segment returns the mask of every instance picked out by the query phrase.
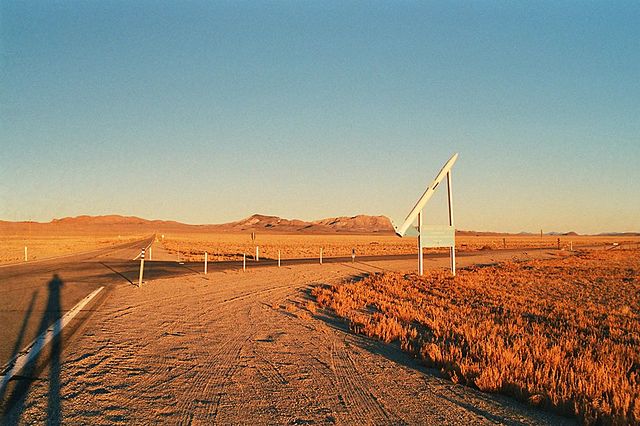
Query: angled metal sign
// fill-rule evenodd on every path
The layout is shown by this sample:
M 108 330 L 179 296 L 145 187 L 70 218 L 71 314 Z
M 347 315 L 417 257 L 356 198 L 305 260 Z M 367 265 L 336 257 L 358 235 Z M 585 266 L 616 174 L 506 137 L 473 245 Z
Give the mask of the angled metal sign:
M 435 190 L 440 183 L 448 174 L 458 158 L 458 153 L 455 153 L 445 164 L 433 181 L 428 187 L 407 216 L 403 224 L 399 227 L 394 227 L 396 234 L 402 237 L 416 220 L 418 215 L 432 196 Z
M 451 170 L 458 157 L 456 152 L 445 164 L 432 182 L 418 200 L 413 208 L 407 216 L 403 224 L 399 227 L 394 225 L 394 229 L 397 235 L 402 237 L 412 230 L 413 223 L 417 221 L 419 259 L 418 268 L 419 274 L 423 275 L 423 247 L 450 247 L 450 262 L 452 274 L 455 276 L 455 230 L 453 218 L 453 211 L 452 188 Z M 449 226 L 422 226 L 422 211 L 438 186 L 445 177 L 447 178 L 448 200 Z

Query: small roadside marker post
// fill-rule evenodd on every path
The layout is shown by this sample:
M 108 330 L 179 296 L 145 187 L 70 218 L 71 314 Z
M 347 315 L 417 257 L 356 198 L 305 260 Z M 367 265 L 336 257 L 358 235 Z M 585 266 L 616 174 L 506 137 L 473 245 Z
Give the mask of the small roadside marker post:
M 246 271 L 246 253 L 243 253 L 243 272 Z
M 356 262 L 355 261 L 355 247 L 354 249 L 353 247 L 351 256 L 352 258 L 352 263 Z
M 559 250 L 561 249 L 560 238 L 558 238 L 557 241 L 557 249 Z
M 320 251 L 320 257 L 319 259 L 320 261 L 321 266 L 323 262 L 323 249 L 321 246 Z
M 259 246 L 256 246 L 256 248 L 255 261 L 259 261 Z
M 506 238 L 503 238 L 503 248 L 506 249 Z
M 26 245 L 24 248 L 24 261 L 27 262 L 28 260 L 28 250 Z
M 143 279 L 144 262 L 145 258 L 145 249 L 143 248 L 141 252 L 140 258 L 141 260 L 140 267 L 140 271 L 139 278 L 138 287 L 142 287 L 141 286 Z
M 207 274 L 208 254 L 205 250 L 204 259 L 204 272 L 205 276 Z
M 278 267 L 282 266 L 281 265 L 281 253 L 279 249 L 278 251 Z
M 573 244 L 571 240 L 570 245 L 570 251 L 573 251 Z

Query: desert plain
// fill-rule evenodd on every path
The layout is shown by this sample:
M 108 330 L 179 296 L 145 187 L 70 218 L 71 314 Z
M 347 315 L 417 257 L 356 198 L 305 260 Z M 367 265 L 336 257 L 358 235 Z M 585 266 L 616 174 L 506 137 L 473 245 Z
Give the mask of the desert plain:
M 92 292 L 100 291 L 71 322 L 17 373 L 2 382 L 0 411 L 3 423 L 134 424 L 145 423 L 282 424 L 636 424 L 640 416 L 640 236 L 518 235 L 459 232 L 456 240 L 458 274 L 451 277 L 447 250 L 425 250 L 425 276 L 416 275 L 416 238 L 400 238 L 376 225 L 369 234 L 360 229 L 335 232 L 322 228 L 303 232 L 288 223 L 279 231 L 268 217 L 249 218 L 226 229 L 113 218 L 103 219 L 84 218 L 53 224 L 2 224 L 2 343 L 0 347 L 5 379 L 12 364 L 38 335 L 55 327 L 56 321 Z M 138 287 L 141 248 L 146 248 L 144 279 Z M 204 274 L 204 252 L 208 252 L 208 274 Z M 23 246 L 29 246 L 30 258 L 23 260 Z M 255 258 L 255 247 L 260 247 L 260 261 Z

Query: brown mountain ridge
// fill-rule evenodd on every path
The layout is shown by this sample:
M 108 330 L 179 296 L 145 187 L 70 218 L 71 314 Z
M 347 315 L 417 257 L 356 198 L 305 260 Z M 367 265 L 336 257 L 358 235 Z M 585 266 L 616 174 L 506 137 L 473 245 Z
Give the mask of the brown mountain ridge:
M 0 221 L 0 231 L 8 233 L 15 233 L 45 231 L 88 231 L 99 228 L 105 231 L 110 230 L 124 233 L 129 232 L 181 231 L 186 232 L 232 232 L 255 231 L 281 233 L 317 233 L 321 234 L 330 233 L 353 233 L 366 234 L 377 233 L 393 234 L 393 228 L 389 219 L 384 216 L 372 216 L 362 215 L 327 218 L 311 222 L 294 219 L 286 219 L 275 216 L 256 214 L 238 221 L 221 224 L 193 225 L 174 221 L 150 220 L 132 216 L 111 215 L 97 216 L 85 215 L 55 219 L 48 223 L 34 222 L 16 222 Z

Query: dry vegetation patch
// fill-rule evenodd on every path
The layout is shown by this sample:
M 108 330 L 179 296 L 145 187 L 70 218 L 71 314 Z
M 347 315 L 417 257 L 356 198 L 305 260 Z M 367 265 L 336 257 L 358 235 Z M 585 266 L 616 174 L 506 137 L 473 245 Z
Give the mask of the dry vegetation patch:
M 539 260 L 463 270 L 454 279 L 442 272 L 435 272 L 422 277 L 392 273 L 376 274 L 361 281 L 313 290 L 318 302 L 348 319 L 353 330 L 389 342 L 398 342 L 402 348 L 422 358 L 427 365 L 437 367 L 454 381 L 464 383 L 484 391 L 505 393 L 537 405 L 551 407 L 561 412 L 574 414 L 587 423 L 597 422 L 623 424 L 640 423 L 640 250 L 583 251 L 574 256 L 549 260 Z
M 201 261 L 206 250 L 211 261 L 242 260 L 244 253 L 249 260 L 254 258 L 256 246 L 259 246 L 259 255 L 261 259 L 277 259 L 279 251 L 282 259 L 303 258 L 318 258 L 322 247 L 324 257 L 335 257 L 350 256 L 354 248 L 357 256 L 370 255 L 389 255 L 410 253 L 415 250 L 416 241 L 412 238 L 400 238 L 390 235 L 301 235 L 258 233 L 255 240 L 251 240 L 251 233 L 247 232 L 243 234 L 231 233 L 207 234 L 186 234 L 166 235 L 162 241 L 163 247 L 171 253 L 187 261 Z
M 255 247 L 259 245 L 260 259 L 277 259 L 279 250 L 282 259 L 301 258 L 317 258 L 322 247 L 324 257 L 349 257 L 354 249 L 357 256 L 415 254 L 417 243 L 415 237 L 399 238 L 394 235 L 381 234 L 282 234 L 263 232 L 256 232 L 254 241 L 251 237 L 251 232 L 239 233 L 166 233 L 162 239 L 163 248 L 185 261 L 203 261 L 204 251 L 208 252 L 210 261 L 242 260 L 244 254 L 251 260 L 255 254 Z M 456 245 L 459 250 L 468 251 L 493 249 L 534 248 L 556 248 L 559 238 L 561 247 L 567 249 L 572 244 L 576 247 L 590 245 L 610 245 L 614 242 L 637 245 L 640 243 L 639 237 L 627 237 L 623 239 L 611 237 L 585 236 L 552 236 L 510 235 L 504 236 L 500 235 L 486 236 L 462 235 L 457 237 Z M 426 252 L 440 251 L 447 252 L 440 249 L 426 249 Z

